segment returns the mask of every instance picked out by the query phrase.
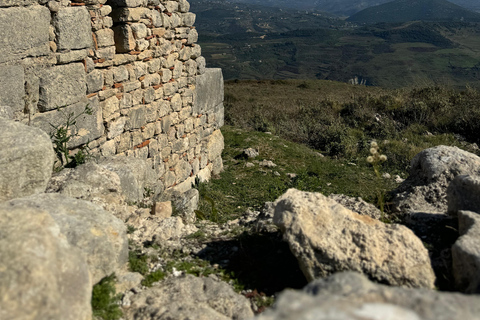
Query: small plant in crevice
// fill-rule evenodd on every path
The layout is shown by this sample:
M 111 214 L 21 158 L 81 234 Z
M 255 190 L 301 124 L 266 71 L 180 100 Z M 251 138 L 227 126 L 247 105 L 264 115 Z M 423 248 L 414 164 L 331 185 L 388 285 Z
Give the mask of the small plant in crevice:
M 115 274 L 111 274 L 111 275 L 104 278 L 97 284 L 93 287 L 91 303 L 94 316 L 104 320 L 117 320 L 121 318 L 123 314 L 119 306 L 118 302 L 120 299 L 120 295 L 117 295 L 114 284 L 116 279 Z
M 56 109 L 63 114 L 65 121 L 64 123 L 58 125 L 50 124 L 53 129 L 50 136 L 53 144 L 54 150 L 61 164 L 61 168 L 66 167 L 75 167 L 76 165 L 83 164 L 89 157 L 89 151 L 88 142 L 78 150 L 78 151 L 75 155 L 71 156 L 68 146 L 69 143 L 74 136 L 72 133 L 72 128 L 76 126 L 77 120 L 84 115 L 92 115 L 93 111 L 88 104 L 83 111 L 76 115 L 72 112 L 67 114 L 59 108 Z
M 367 157 L 366 161 L 372 165 L 375 173 L 376 179 L 375 186 L 377 190 L 377 203 L 379 208 L 381 212 L 381 220 L 385 222 L 385 198 L 386 190 L 385 190 L 383 178 L 380 171 L 380 164 L 387 160 L 387 156 L 380 153 L 379 147 L 376 141 L 372 141 L 370 147 L 370 156 Z
M 215 201 L 211 198 L 205 195 L 201 197 L 211 205 L 211 210 L 209 214 L 208 215 L 204 213 L 205 212 L 199 210 L 195 210 L 196 217 L 200 220 L 205 220 L 207 219 L 213 222 L 219 222 L 219 219 L 218 210 L 215 206 Z

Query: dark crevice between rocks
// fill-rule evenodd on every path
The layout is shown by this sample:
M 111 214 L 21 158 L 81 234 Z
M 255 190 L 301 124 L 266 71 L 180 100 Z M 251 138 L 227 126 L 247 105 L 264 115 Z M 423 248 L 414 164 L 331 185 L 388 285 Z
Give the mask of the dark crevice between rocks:
M 216 241 L 210 242 L 207 247 L 198 254 L 199 258 L 204 259 L 214 264 L 216 263 L 222 266 L 226 271 L 234 273 L 237 280 L 247 289 L 256 290 L 269 296 L 273 295 L 287 288 L 300 289 L 306 285 L 307 281 L 299 267 L 297 260 L 290 251 L 288 244 L 283 241 L 280 232 L 271 233 L 251 234 L 245 232 L 232 240 Z
M 411 214 L 405 222 L 405 225 L 413 231 L 417 237 L 419 237 L 429 252 L 432 264 L 436 277 L 435 285 L 438 290 L 443 291 L 455 291 L 455 284 L 452 271 L 452 261 L 451 246 L 455 243 L 459 236 L 458 231 L 458 219 L 444 214 L 437 214 L 417 212 Z

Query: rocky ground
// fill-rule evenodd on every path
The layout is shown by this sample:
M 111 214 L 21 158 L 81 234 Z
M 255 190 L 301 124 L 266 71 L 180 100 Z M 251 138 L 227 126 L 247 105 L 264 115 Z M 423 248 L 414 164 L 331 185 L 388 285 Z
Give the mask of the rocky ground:
M 480 246 L 479 157 L 454 147 L 439 146 L 422 151 L 412 161 L 410 176 L 392 193 L 395 212 L 387 217 L 373 206 L 358 198 L 301 191 L 291 188 L 273 202 L 267 202 L 261 211 L 246 210 L 237 219 L 221 222 L 213 202 L 209 213 L 198 211 L 199 191 L 194 188 L 184 193 L 156 190 L 149 167 L 140 159 L 110 158 L 89 162 L 74 169 L 66 169 L 52 175 L 53 153 L 45 140 L 49 138 L 34 128 L 21 128 L 0 119 L 0 126 L 11 126 L 11 130 L 32 130 L 18 135 L 30 137 L 22 147 L 28 155 L 23 158 L 5 157 L 2 164 L 0 219 L 0 318 L 5 319 L 128 319 L 251 319 L 257 314 L 259 319 L 477 319 L 480 312 Z M 256 166 L 275 168 L 272 161 L 250 161 Z M 0 136 L 0 144 L 7 150 L 16 148 Z M 8 173 L 16 170 L 18 179 L 8 179 Z M 245 150 L 245 157 L 256 157 L 253 150 Z

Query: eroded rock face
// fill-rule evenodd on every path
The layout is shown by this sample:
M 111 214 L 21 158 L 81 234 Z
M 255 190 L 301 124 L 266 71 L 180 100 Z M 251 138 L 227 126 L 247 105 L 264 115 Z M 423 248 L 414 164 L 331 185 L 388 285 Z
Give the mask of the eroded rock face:
M 457 175 L 480 175 L 480 157 L 455 147 L 438 146 L 432 148 L 426 149 L 417 154 L 411 161 L 410 175 L 397 190 L 394 201 L 396 210 L 403 213 L 407 213 L 412 212 L 443 213 L 447 211 L 447 206 L 446 191 L 449 184 Z
M 350 270 L 360 272 L 379 282 L 408 287 L 420 287 L 433 288 L 435 279 L 428 253 L 420 240 L 406 227 L 394 224 L 389 225 L 365 216 L 360 215 L 347 209 L 333 200 L 326 197 L 319 193 L 311 193 L 290 189 L 275 202 L 274 223 L 280 228 L 284 235 L 284 239 L 289 243 L 290 249 L 298 260 L 301 268 L 307 280 L 311 281 L 319 277 L 324 277 L 337 272 Z
M 147 191 L 157 194 L 162 192 L 163 190 L 159 189 L 162 185 L 157 180 L 155 171 L 149 166 L 147 162 L 141 159 L 129 157 L 113 157 L 102 159 L 99 163 L 99 165 L 104 168 L 116 173 L 120 177 L 120 181 L 123 193 L 126 197 L 126 201 L 131 202 L 138 202 L 143 199 Z
M 24 208 L 37 208 L 48 212 L 59 226 L 61 232 L 66 235 L 69 243 L 74 247 L 78 248 L 83 254 L 88 264 L 92 277 L 93 284 L 97 283 L 104 277 L 109 275 L 119 269 L 123 268 L 128 260 L 128 240 L 126 234 L 126 228 L 122 221 L 116 218 L 111 214 L 100 207 L 90 202 L 71 198 L 60 194 L 40 194 L 32 196 L 13 200 L 7 203 L 13 207 Z
M 16 198 L 44 192 L 51 176 L 55 157 L 52 144 L 48 135 L 41 130 L 18 123 L 13 121 L 0 118 L 0 148 L 1 152 L 0 163 L 0 202 Z
M 459 229 L 460 237 L 452 247 L 453 272 L 457 288 L 462 291 L 469 293 L 480 293 L 480 215 L 477 213 L 469 211 L 458 211 Z
M 309 284 L 301 291 L 286 291 L 281 293 L 274 307 L 255 319 L 262 320 L 308 320 L 312 319 L 329 320 L 375 320 L 382 319 L 405 320 L 448 320 L 453 319 L 472 320 L 477 319 L 480 311 L 480 297 L 464 295 L 455 293 L 444 293 L 432 290 L 392 287 L 376 284 L 368 280 L 365 276 L 353 272 L 337 273 L 326 279 L 319 279 Z
M 39 319 L 62 320 L 90 320 L 92 315 L 91 304 L 91 282 L 87 264 L 80 250 L 71 246 L 52 217 L 45 211 L 35 208 L 26 208 L 14 207 L 7 203 L 0 205 L 0 319 Z
M 455 216 L 459 210 L 467 210 L 476 212 L 480 214 L 480 176 L 460 175 L 455 177 L 448 187 L 447 191 L 448 209 L 448 214 Z
M 244 297 L 234 292 L 231 287 L 224 283 L 213 279 L 209 277 L 205 278 L 201 278 L 188 275 L 186 276 L 177 278 L 173 277 L 168 279 L 156 286 L 144 291 L 139 294 L 132 297 L 132 304 L 125 314 L 127 320 L 139 319 L 146 320 L 177 320 L 186 319 L 207 320 L 247 319 L 253 316 L 248 300 Z
M 351 210 L 357 213 L 362 215 L 366 215 L 374 219 L 380 219 L 382 215 L 381 211 L 373 205 L 364 201 L 362 198 L 358 197 L 359 198 L 350 197 L 345 195 L 339 194 L 332 194 L 327 197 L 334 200 L 338 203 Z

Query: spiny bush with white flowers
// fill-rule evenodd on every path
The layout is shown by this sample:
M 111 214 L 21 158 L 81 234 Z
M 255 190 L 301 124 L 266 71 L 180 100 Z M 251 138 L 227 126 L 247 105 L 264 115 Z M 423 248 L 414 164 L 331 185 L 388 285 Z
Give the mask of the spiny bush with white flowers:
M 376 185 L 377 189 L 378 207 L 380 208 L 382 216 L 382 220 L 385 220 L 384 214 L 385 208 L 384 209 L 385 203 L 385 193 L 386 191 L 384 187 L 383 178 L 380 172 L 380 165 L 387 160 L 387 156 L 383 154 L 380 154 L 378 143 L 376 141 L 372 141 L 370 145 L 370 156 L 367 157 L 366 161 L 372 165 L 377 179 Z

